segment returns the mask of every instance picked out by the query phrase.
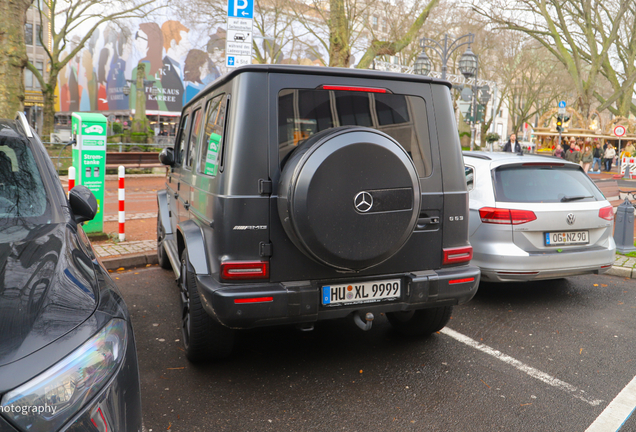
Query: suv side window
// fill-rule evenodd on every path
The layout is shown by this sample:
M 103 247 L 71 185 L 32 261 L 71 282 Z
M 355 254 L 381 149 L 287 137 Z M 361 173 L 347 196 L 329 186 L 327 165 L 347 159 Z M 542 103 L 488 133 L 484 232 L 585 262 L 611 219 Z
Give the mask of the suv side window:
M 175 160 L 176 164 L 181 164 L 183 160 L 186 140 L 189 121 L 189 115 L 185 115 L 182 119 L 180 125 L 179 135 L 177 147 L 175 150 Z
M 190 133 L 189 141 L 187 146 L 186 161 L 185 168 L 191 169 L 194 161 L 195 155 L 195 149 L 197 148 L 198 140 L 200 136 L 201 124 L 201 110 L 199 107 L 193 114 L 193 121 Z
M 215 97 L 208 102 L 206 113 L 206 119 L 202 145 L 199 157 L 199 165 L 198 172 L 206 175 L 215 176 L 218 174 L 220 163 L 220 157 L 222 153 L 223 140 L 225 121 L 226 100 L 222 94 Z

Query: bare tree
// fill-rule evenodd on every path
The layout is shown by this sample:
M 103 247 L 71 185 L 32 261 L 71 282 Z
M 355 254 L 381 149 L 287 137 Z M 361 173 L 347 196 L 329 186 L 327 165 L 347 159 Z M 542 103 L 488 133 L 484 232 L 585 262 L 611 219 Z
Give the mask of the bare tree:
M 0 6 L 0 12 L 3 18 L 0 22 L 0 65 L 0 118 L 13 118 L 17 111 L 22 111 L 25 94 L 24 81 L 24 68 L 28 61 L 25 43 L 25 27 L 27 10 L 32 5 L 32 0 L 18 0 L 14 1 L 1 1 Z
M 597 111 L 608 109 L 616 116 L 628 117 L 630 112 L 636 116 L 636 106 L 632 101 L 636 79 L 636 3 L 630 2 L 621 24 L 618 36 L 614 42 L 614 48 L 602 65 L 602 72 L 612 86 L 613 93 L 606 98 L 599 92 L 595 92 L 595 96 L 601 104 Z M 601 28 L 599 28 L 599 35 L 604 36 Z M 597 27 L 601 27 L 604 23 L 599 23 Z M 600 7 L 606 7 L 603 3 Z
M 439 2 L 439 0 L 431 0 L 428 4 L 422 8 L 419 4 L 419 2 L 415 2 L 411 11 L 405 14 L 400 12 L 407 9 L 404 1 L 394 3 L 386 2 L 381 2 L 382 9 L 384 17 L 392 17 L 391 40 L 379 40 L 376 36 L 373 26 L 368 26 L 373 37 L 370 45 L 357 66 L 359 68 L 368 68 L 372 62 L 377 56 L 384 55 L 394 56 L 415 41 L 422 27 L 427 20 L 432 10 Z M 409 22 L 416 13 L 418 9 L 421 9 L 415 20 L 410 23 Z
M 54 131 L 55 93 L 60 71 L 84 48 L 84 44 L 92 37 L 98 27 L 107 22 L 113 22 L 130 18 L 142 18 L 158 8 L 164 7 L 165 4 L 157 5 L 154 0 L 44 0 L 38 3 L 38 10 L 42 23 L 49 19 L 51 41 L 49 46 L 45 41 L 42 32 L 38 36 L 49 60 L 48 78 L 42 75 L 31 62 L 27 63 L 28 68 L 39 82 L 41 86 L 44 101 L 43 112 L 43 130 L 42 135 L 47 135 Z M 72 43 L 70 39 L 72 35 L 79 35 L 79 43 Z
M 473 0 L 472 4 L 473 10 L 504 28 L 522 32 L 530 36 L 542 45 L 558 60 L 565 66 L 575 86 L 577 95 L 576 105 L 579 111 L 586 117 L 590 116 L 596 83 L 609 56 L 613 45 L 618 37 L 630 0 L 495 0 L 485 3 Z

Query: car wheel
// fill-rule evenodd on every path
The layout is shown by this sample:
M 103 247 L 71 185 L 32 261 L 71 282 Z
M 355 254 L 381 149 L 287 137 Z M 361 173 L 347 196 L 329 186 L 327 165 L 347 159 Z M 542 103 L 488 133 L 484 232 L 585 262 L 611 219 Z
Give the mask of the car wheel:
M 291 154 L 284 164 L 278 186 L 278 213 L 285 232 L 298 249 L 312 259 L 326 266 L 338 269 L 359 271 L 380 264 L 395 255 L 406 243 L 413 233 L 419 216 L 421 195 L 418 174 L 408 154 L 395 139 L 384 133 L 370 128 L 346 126 L 323 131 L 310 137 Z
M 427 336 L 444 328 L 449 321 L 453 310 L 452 306 L 446 306 L 444 307 L 430 308 L 404 312 L 397 312 L 387 313 L 386 315 L 390 323 L 396 330 L 405 335 L 412 336 Z
M 222 325 L 210 317 L 203 308 L 199 294 L 195 274 L 188 270 L 187 262 L 188 262 L 187 250 L 183 251 L 181 259 L 181 276 L 179 281 L 182 329 L 184 346 L 187 359 L 194 363 L 208 361 L 228 357 L 232 352 L 234 341 L 234 331 Z
M 164 269 L 170 270 L 172 268 L 163 244 L 165 237 L 165 233 L 162 226 L 158 215 L 157 220 L 157 252 L 158 262 L 160 266 Z

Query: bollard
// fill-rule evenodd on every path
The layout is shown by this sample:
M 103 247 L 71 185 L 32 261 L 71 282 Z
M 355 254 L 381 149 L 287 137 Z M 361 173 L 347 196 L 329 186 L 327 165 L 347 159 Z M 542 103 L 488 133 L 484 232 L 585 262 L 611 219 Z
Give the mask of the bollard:
M 616 243 L 617 251 L 624 254 L 629 252 L 636 251 L 636 247 L 634 247 L 634 207 L 626 197 L 624 202 L 618 206 L 615 220 L 614 239 Z
M 627 179 L 631 179 L 630 171 L 631 167 L 632 166 L 628 163 L 626 163 L 625 166 L 624 174 L 623 178 Z
M 125 170 L 124 166 L 119 166 L 118 170 L 119 190 L 118 188 L 119 210 L 118 218 L 119 222 L 119 241 L 125 241 L 125 231 L 124 227 L 125 223 L 125 182 Z
M 75 167 L 71 166 L 68 170 L 68 193 L 70 193 L 71 189 L 73 189 L 75 185 L 76 171 Z

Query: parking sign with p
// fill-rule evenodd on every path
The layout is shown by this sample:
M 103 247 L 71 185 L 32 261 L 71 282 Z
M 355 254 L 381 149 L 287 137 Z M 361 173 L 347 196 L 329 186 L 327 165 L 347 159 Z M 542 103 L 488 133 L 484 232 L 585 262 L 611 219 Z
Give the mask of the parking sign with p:
M 228 0 L 228 17 L 244 18 L 249 19 L 253 19 L 253 11 L 254 7 L 253 0 Z

